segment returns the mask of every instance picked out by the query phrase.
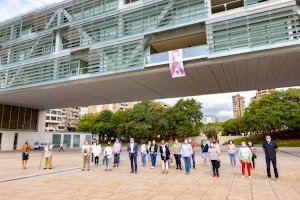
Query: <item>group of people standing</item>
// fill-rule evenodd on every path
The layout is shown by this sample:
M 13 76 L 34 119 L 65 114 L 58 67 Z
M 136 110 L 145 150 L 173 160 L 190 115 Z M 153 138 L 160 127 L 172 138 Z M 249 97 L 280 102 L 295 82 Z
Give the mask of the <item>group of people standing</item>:
M 245 175 L 245 171 L 247 168 L 247 174 L 250 180 L 251 178 L 251 170 L 256 168 L 255 167 L 255 160 L 257 157 L 257 151 L 256 147 L 254 147 L 252 141 L 248 142 L 248 144 L 244 141 L 242 141 L 241 146 L 238 150 L 232 140 L 230 140 L 227 149 L 229 156 L 232 169 L 233 168 L 235 168 L 237 164 L 236 163 L 236 156 L 237 156 L 241 164 L 242 173 L 242 177 L 246 176 Z M 275 179 L 279 178 L 277 166 L 277 162 L 276 155 L 278 151 L 278 147 L 276 143 L 271 140 L 271 136 L 267 135 L 266 138 L 265 142 L 263 143 L 262 147 L 265 153 L 265 157 L 267 169 L 267 177 L 271 179 L 271 173 L 270 166 L 272 162 L 272 164 L 274 169 Z
M 150 141 L 149 140 L 147 145 L 143 142 L 142 141 L 141 148 L 141 156 L 142 166 L 146 166 L 146 160 L 147 156 L 150 163 L 152 170 L 156 167 L 157 156 L 158 152 L 160 155 L 162 172 L 164 175 L 164 173 L 168 174 L 170 159 L 172 163 L 173 162 L 173 158 L 175 158 L 176 166 L 176 170 L 182 170 L 181 161 L 181 157 L 183 158 L 185 165 L 185 169 L 187 174 L 190 173 L 191 163 L 191 159 L 193 163 L 193 168 L 195 168 L 195 144 L 193 143 L 191 138 L 189 139 L 185 139 L 185 140 L 184 144 L 179 143 L 177 139 L 175 139 L 175 143 L 173 144 L 173 148 L 170 148 L 168 144 L 165 140 L 162 140 L 160 145 L 157 145 L 156 140 Z M 132 142 L 135 139 L 131 138 L 130 146 L 132 146 Z M 132 171 L 136 171 L 134 167 Z M 129 154 L 131 152 L 128 148 Z
M 141 156 L 141 162 L 143 167 L 146 166 L 147 160 L 150 164 L 152 170 L 156 167 L 157 154 L 160 154 L 162 174 L 168 174 L 169 165 L 175 158 L 176 170 L 182 170 L 181 158 L 184 161 L 185 173 L 189 175 L 191 167 L 195 168 L 195 144 L 191 138 L 185 139 L 183 145 L 176 139 L 171 149 L 168 143 L 164 140 L 162 140 L 159 146 L 155 140 L 149 141 L 147 145 L 143 141 L 140 147 L 134 140 L 134 138 L 130 138 L 127 149 L 129 156 L 131 168 L 131 173 L 137 173 L 137 157 L 140 150 Z M 247 143 L 243 141 L 239 150 L 235 145 L 232 140 L 230 140 L 227 147 L 227 151 L 229 156 L 231 167 L 234 168 L 237 166 L 236 156 L 239 159 L 242 171 L 242 177 L 245 177 L 245 172 L 247 169 L 247 175 L 251 180 L 251 169 L 255 169 L 255 159 L 257 158 L 256 151 L 257 151 L 252 142 Z M 201 146 L 201 153 L 203 160 L 203 164 L 207 165 L 210 159 L 214 178 L 219 176 L 221 150 L 217 141 L 214 139 L 208 144 L 206 140 L 203 140 Z M 90 171 L 90 162 L 92 161 L 95 165 L 99 165 L 99 160 L 102 150 L 100 143 L 95 140 L 91 146 L 88 141 L 85 141 L 81 149 L 81 153 L 83 157 L 83 166 L 82 171 L 86 170 Z M 120 142 L 117 139 L 112 146 L 109 141 L 103 151 L 103 157 L 102 162 L 105 166 L 105 170 L 111 171 L 113 162 L 113 167 L 119 167 L 120 163 L 120 155 L 122 151 L 122 147 Z M 275 178 L 278 178 L 277 160 L 276 155 L 278 151 L 278 147 L 276 143 L 272 141 L 270 136 L 268 134 L 265 141 L 262 146 L 264 150 L 267 169 L 267 177 L 271 179 L 271 171 L 270 167 L 272 162 L 274 170 Z M 52 159 L 53 145 L 49 143 L 44 147 L 42 159 L 44 156 L 45 162 L 44 169 L 52 169 Z M 30 148 L 27 139 L 21 149 L 22 151 L 22 165 L 23 169 L 26 169 Z
M 89 171 L 90 167 L 90 162 L 94 163 L 95 166 L 99 165 L 99 160 L 100 156 L 102 153 L 101 145 L 98 141 L 94 141 L 92 145 L 89 145 L 89 141 L 85 141 L 84 144 L 81 149 L 81 153 L 83 157 L 83 166 L 82 171 L 86 170 Z M 119 140 L 116 140 L 112 147 L 111 142 L 108 142 L 106 147 L 104 148 L 103 153 L 102 164 L 105 165 L 105 170 L 107 171 L 111 171 L 112 167 L 112 158 L 114 158 L 113 164 L 114 163 L 113 167 L 119 167 L 120 160 L 120 156 L 122 149 Z

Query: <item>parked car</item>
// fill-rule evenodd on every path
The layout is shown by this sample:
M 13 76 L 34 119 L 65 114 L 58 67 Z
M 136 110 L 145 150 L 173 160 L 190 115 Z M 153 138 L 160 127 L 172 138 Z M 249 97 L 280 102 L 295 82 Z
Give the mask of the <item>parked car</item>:
M 43 150 L 45 147 L 47 143 L 45 142 L 35 142 L 34 145 L 34 149 L 37 150 Z

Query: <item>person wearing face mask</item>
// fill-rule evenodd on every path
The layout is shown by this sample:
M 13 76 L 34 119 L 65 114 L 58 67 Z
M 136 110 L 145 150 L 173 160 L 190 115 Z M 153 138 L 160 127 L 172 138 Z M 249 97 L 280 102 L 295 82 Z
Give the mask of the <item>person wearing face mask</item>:
M 83 166 L 82 170 L 83 172 L 86 168 L 88 172 L 89 171 L 90 165 L 90 156 L 92 149 L 90 144 L 89 146 L 89 143 L 86 139 L 84 143 L 84 144 L 81 149 L 82 157 L 83 155 Z
M 203 159 L 204 165 L 207 165 L 208 159 L 208 153 L 209 145 L 208 145 L 206 140 L 205 139 L 202 141 L 201 150 L 201 154 Z
M 158 145 L 157 145 L 155 140 L 153 140 L 151 145 L 150 147 L 150 151 L 151 165 L 151 169 L 155 168 L 156 163 L 156 159 L 157 155 Z
M 168 162 L 170 158 L 170 151 L 168 146 L 163 139 L 161 142 L 161 144 L 159 148 L 160 153 L 162 162 L 162 171 L 163 175 L 164 173 L 168 174 Z
M 26 169 L 27 165 L 27 162 L 29 158 L 29 155 L 30 147 L 28 143 L 28 139 L 27 141 L 26 139 L 21 149 L 22 153 L 22 165 L 23 169 Z
M 131 173 L 135 173 L 136 175 L 137 171 L 137 159 L 138 153 L 137 153 L 139 148 L 137 144 L 138 143 L 135 143 L 133 138 L 130 138 L 130 142 L 127 147 L 127 152 L 128 150 L 130 160 L 131 168 Z
M 270 165 L 272 161 L 272 163 L 274 170 L 275 177 L 276 179 L 280 177 L 279 176 L 277 166 L 277 160 L 276 155 L 278 151 L 278 147 L 276 143 L 271 140 L 271 136 L 267 135 L 266 137 L 266 141 L 264 142 L 262 146 L 264 150 L 265 154 L 266 163 L 267 169 L 267 177 L 270 178 L 271 178 L 271 176 Z
M 227 149 L 229 156 L 232 169 L 233 168 L 237 167 L 236 166 L 236 147 L 232 140 L 229 140 L 229 143 Z
M 256 152 L 256 148 L 254 147 L 252 142 L 250 140 L 248 143 L 248 147 L 250 148 L 252 155 L 252 164 L 251 165 L 252 169 L 255 169 L 255 160 L 257 157 Z
M 216 147 L 216 143 L 217 142 L 213 141 L 210 143 L 210 147 L 208 151 L 208 155 L 211 162 L 213 174 L 213 177 L 219 177 L 219 172 L 218 168 L 219 168 L 218 164 L 218 160 L 220 155 L 218 152 L 218 149 Z
M 181 165 L 181 154 L 180 149 L 181 151 L 181 145 L 178 141 L 178 139 L 175 139 L 175 143 L 173 145 L 173 152 L 176 163 L 176 170 L 180 169 L 181 170 L 182 170 Z
M 193 152 L 191 156 L 193 164 L 193 169 L 195 169 L 195 144 L 192 140 L 192 138 L 188 138 L 190 139 L 188 141 L 192 148 Z
M 117 138 L 113 146 L 114 162 L 114 163 L 113 167 L 117 167 L 115 166 L 119 167 L 120 159 L 121 149 L 121 145 L 118 139 Z
M 93 146 L 92 147 L 92 152 L 94 157 L 95 165 L 98 165 L 99 163 L 99 157 L 101 153 L 101 144 L 100 146 L 99 141 L 96 141 L 95 145 Z
M 151 141 L 148 141 L 148 144 L 146 145 L 146 149 L 147 149 L 147 159 L 149 163 L 151 163 L 151 157 L 150 157 L 150 148 L 152 143 Z M 151 165 L 151 164 L 150 165 Z
M 245 166 L 247 169 L 249 179 L 251 179 L 251 162 L 252 154 L 250 148 L 248 147 L 247 146 L 245 141 L 244 141 L 240 144 L 242 145 L 238 152 L 238 157 L 241 163 L 242 167 L 242 177 L 246 176 L 245 175 Z
M 193 153 L 193 151 L 191 145 L 189 144 L 187 139 L 185 139 L 184 143 L 181 147 L 181 154 L 183 158 L 185 165 L 185 173 L 188 174 L 190 173 L 191 164 L 190 162 L 191 156 Z
M 105 170 L 108 171 L 108 170 L 111 171 L 111 165 L 112 161 L 111 161 L 113 153 L 113 148 L 112 150 L 111 144 L 109 141 L 106 148 L 105 146 L 104 152 L 103 150 L 104 154 L 105 166 L 106 166 Z

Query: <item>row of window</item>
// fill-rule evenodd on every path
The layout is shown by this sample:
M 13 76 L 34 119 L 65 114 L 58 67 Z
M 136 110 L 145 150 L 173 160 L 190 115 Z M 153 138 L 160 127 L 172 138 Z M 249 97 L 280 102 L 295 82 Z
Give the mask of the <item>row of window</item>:
M 7 129 L 32 130 L 37 130 L 38 112 L 38 110 L 29 108 L 26 108 L 14 106 L 4 105 L 0 105 L 0 129 Z

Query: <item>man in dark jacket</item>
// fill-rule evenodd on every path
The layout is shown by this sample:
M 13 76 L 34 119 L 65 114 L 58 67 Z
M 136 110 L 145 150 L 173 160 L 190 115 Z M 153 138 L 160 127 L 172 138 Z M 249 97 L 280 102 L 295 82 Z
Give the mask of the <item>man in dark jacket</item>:
M 168 162 L 170 158 L 170 151 L 168 146 L 166 145 L 164 139 L 163 141 L 162 139 L 161 144 L 159 148 L 160 153 L 162 162 L 162 171 L 163 175 L 164 173 L 168 174 Z
M 266 137 L 266 141 L 264 142 L 262 146 L 264 150 L 265 154 L 267 169 L 267 177 L 270 178 L 271 178 L 270 165 L 271 161 L 274 169 L 275 179 L 279 178 L 277 166 L 277 162 L 276 155 L 278 151 L 278 147 L 276 143 L 271 140 L 271 136 L 267 135 Z
M 134 138 L 130 138 L 130 142 L 127 147 L 127 152 L 128 150 L 131 166 L 131 173 L 135 173 L 136 175 L 137 171 L 137 164 L 138 148 L 139 150 L 138 144 L 134 142 Z

